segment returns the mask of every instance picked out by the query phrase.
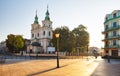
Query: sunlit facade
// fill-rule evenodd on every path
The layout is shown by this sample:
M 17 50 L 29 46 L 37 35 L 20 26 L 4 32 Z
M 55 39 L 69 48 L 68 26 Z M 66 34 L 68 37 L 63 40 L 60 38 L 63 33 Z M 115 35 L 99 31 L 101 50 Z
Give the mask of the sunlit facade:
M 102 32 L 104 35 L 104 40 L 103 38 L 104 44 L 104 53 L 105 55 L 114 56 L 120 56 L 120 10 L 114 10 L 111 14 L 107 14 L 105 17 L 104 26 L 104 31 Z
M 35 53 L 40 52 L 44 53 L 48 53 L 48 47 L 50 43 L 50 39 L 51 40 L 53 35 L 52 32 L 52 21 L 50 20 L 48 8 L 47 9 L 45 18 L 42 22 L 42 25 L 40 25 L 38 20 L 37 11 L 36 14 L 35 19 L 33 24 L 31 24 L 31 45 L 28 47 L 27 48 L 28 51 Z

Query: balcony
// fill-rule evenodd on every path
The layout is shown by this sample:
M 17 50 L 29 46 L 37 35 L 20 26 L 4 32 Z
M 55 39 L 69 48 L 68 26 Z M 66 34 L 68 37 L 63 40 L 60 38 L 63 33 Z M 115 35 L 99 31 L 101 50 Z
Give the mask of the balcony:
M 118 16 L 116 17 L 105 20 L 104 24 L 110 21 L 115 19 L 120 18 L 120 16 Z
M 103 34 L 107 32 L 115 30 L 120 29 L 120 25 L 115 26 L 117 27 L 110 27 L 106 29 L 104 29 L 106 30 L 102 32 Z
M 120 39 L 120 35 L 115 35 L 117 36 L 109 36 L 102 40 L 103 41 L 115 39 Z
M 109 45 L 105 46 L 104 45 L 104 49 L 111 49 L 116 48 L 120 48 L 120 45 L 116 44 L 118 45 L 111 45 L 107 46 Z

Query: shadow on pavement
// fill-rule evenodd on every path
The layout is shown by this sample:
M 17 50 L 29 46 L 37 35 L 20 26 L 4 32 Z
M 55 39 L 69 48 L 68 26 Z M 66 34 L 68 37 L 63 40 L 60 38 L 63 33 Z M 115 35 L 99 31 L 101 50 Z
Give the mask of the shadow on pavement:
M 54 68 L 53 68 L 46 70 L 35 73 L 28 75 L 26 76 L 32 76 L 40 74 L 51 71 L 56 69 L 60 69 L 56 67 Z M 61 66 L 60 68 L 67 66 L 68 65 L 63 65 L 65 66 Z

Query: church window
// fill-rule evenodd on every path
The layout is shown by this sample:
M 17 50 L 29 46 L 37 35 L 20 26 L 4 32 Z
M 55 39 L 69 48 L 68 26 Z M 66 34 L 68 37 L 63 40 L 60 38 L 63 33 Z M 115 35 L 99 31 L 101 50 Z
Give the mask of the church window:
M 49 35 L 50 37 L 51 33 L 49 30 Z
M 38 32 L 38 36 L 39 38 L 39 34 Z
M 34 37 L 34 34 L 32 34 L 32 37 Z
M 43 35 L 45 35 L 45 31 L 43 31 Z

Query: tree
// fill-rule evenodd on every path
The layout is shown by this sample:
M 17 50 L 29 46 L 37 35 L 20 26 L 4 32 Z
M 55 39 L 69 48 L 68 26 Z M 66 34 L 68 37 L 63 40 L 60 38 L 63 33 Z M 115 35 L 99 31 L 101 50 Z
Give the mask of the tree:
M 60 34 L 59 41 L 59 47 L 60 51 L 75 52 L 75 48 L 79 47 L 79 50 L 87 50 L 87 47 L 89 43 L 89 34 L 86 30 L 88 29 L 83 25 L 79 25 L 76 29 L 75 27 L 71 32 L 67 26 L 64 26 L 56 28 L 53 32 L 53 38 L 51 42 L 52 42 L 55 47 L 58 47 L 56 46 L 57 44 L 57 40 L 55 36 L 56 33 L 59 33 Z
M 72 31 L 74 34 L 76 38 L 76 42 L 75 47 L 77 47 L 81 49 L 82 51 L 86 50 L 87 47 L 89 43 L 89 34 L 86 30 L 87 28 L 83 25 L 82 24 L 80 25 L 76 28 L 75 27 Z
M 12 52 L 15 50 L 14 45 L 15 35 L 11 34 L 9 36 L 8 34 L 6 41 L 6 45 L 11 53 Z
M 21 35 L 15 35 L 11 34 L 7 36 L 6 45 L 8 48 L 10 52 L 17 51 L 15 52 L 20 52 L 20 50 L 23 50 L 25 46 L 25 41 Z
M 56 47 L 57 41 L 56 43 L 57 40 L 55 36 L 56 33 L 60 33 L 59 42 L 59 44 L 60 48 L 59 46 L 60 51 L 66 51 L 70 52 L 74 47 L 75 45 L 75 43 L 74 39 L 75 41 L 75 37 L 71 31 L 68 30 L 70 29 L 66 26 L 61 27 L 57 28 L 54 30 L 53 40 L 52 38 L 52 41 L 54 46 Z
M 15 36 L 14 46 L 17 51 L 23 50 L 23 49 L 25 45 L 24 39 L 23 39 L 21 35 L 16 35 L 18 36 Z

